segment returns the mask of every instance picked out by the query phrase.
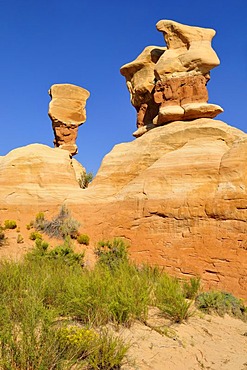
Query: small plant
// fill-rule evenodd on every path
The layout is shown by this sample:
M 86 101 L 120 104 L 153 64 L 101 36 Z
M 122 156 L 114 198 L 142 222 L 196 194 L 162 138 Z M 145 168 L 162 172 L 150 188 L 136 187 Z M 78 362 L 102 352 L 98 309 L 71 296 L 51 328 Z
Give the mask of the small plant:
M 3 246 L 6 242 L 6 238 L 3 227 L 1 225 L 0 228 L 0 246 Z
M 90 239 L 88 235 L 84 234 L 81 234 L 77 236 L 77 242 L 80 244 L 89 245 L 89 241 Z
M 90 173 L 86 174 L 88 173 L 81 173 L 80 178 L 78 180 L 79 186 L 83 189 L 87 188 L 90 182 L 92 182 L 93 178 L 93 174 L 90 172 Z
M 155 292 L 156 298 L 156 304 L 164 314 L 166 316 L 173 321 L 177 323 L 181 323 L 182 321 L 187 319 L 191 314 L 190 309 L 191 305 L 191 301 L 189 301 L 184 297 L 182 288 L 178 280 L 169 276 L 163 273 L 158 280 L 156 284 L 157 284 Z
M 95 346 L 97 340 L 99 335 L 92 329 L 87 329 L 83 327 L 76 326 L 63 327 L 58 329 L 56 334 L 61 348 L 63 351 L 67 352 L 67 355 L 73 353 L 73 357 L 79 359 L 85 359 L 92 351 L 93 346 Z
M 17 224 L 15 220 L 5 220 L 4 223 L 4 228 L 7 229 L 15 229 L 17 226 Z
M 72 247 L 71 242 L 71 238 L 67 235 L 63 244 L 56 247 L 49 252 L 48 255 L 49 258 L 62 259 L 63 259 L 65 263 L 71 265 L 75 263 L 80 263 L 78 264 L 83 265 L 83 263 L 84 253 L 75 253 Z
M 18 234 L 17 239 L 17 243 L 19 244 L 24 243 L 24 240 L 21 234 Z
M 197 295 L 200 288 L 200 278 L 196 277 L 197 278 L 192 278 L 188 281 L 190 282 L 184 282 L 183 285 L 183 291 L 185 298 L 190 299 L 195 299 L 195 298 Z
M 36 231 L 34 231 L 30 233 L 29 239 L 31 240 L 42 239 L 42 235 L 38 232 Z
M 124 341 L 119 337 L 114 336 L 113 334 L 106 330 L 103 330 L 100 334 L 95 347 L 89 357 L 88 361 L 90 369 L 95 370 L 101 369 L 108 370 L 116 370 L 121 368 L 124 363 L 124 359 L 128 350 L 131 345 L 124 343 Z
M 117 239 L 117 238 L 112 241 L 100 241 L 95 251 L 95 253 L 98 257 L 98 263 L 107 266 L 112 269 L 118 267 L 121 263 L 128 262 L 128 257 L 127 248 L 128 248 L 122 239 Z
M 246 321 L 247 317 L 247 308 L 240 299 L 236 298 L 232 294 L 224 292 L 215 291 L 206 292 L 202 293 L 197 297 L 195 302 L 197 307 L 201 310 L 207 313 L 216 313 L 220 316 L 224 316 L 226 314 L 240 318 Z
M 33 228 L 34 226 L 34 222 L 32 221 L 30 221 L 30 223 L 26 225 L 26 229 L 29 230 Z
M 78 233 L 78 231 L 80 224 L 78 221 L 71 217 L 69 210 L 63 205 L 60 210 L 59 214 L 50 221 L 45 219 L 43 213 L 39 213 L 36 217 L 35 226 L 36 229 L 42 231 L 51 237 L 61 238 L 65 239 L 67 235 L 68 236 L 76 238 Z

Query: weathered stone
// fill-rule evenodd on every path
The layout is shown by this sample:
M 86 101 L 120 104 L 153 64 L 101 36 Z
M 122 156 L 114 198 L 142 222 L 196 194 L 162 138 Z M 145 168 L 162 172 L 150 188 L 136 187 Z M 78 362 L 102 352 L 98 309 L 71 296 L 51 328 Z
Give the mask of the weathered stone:
M 52 121 L 52 125 L 55 137 L 54 142 L 55 147 L 58 147 L 69 151 L 74 156 L 77 152 L 76 140 L 79 126 L 86 121 L 86 111 L 85 109 L 86 101 L 90 95 L 88 91 L 78 86 L 67 84 L 55 84 L 50 88 L 49 93 L 52 99 L 49 105 L 49 110 L 48 114 Z
M 162 32 L 167 45 L 167 50 L 160 59 L 157 64 L 155 70 L 158 77 L 157 78 L 161 80 L 169 74 L 192 71 L 205 75 L 212 69 L 220 64 L 220 62 L 214 50 L 212 49 L 211 44 L 212 39 L 215 35 L 216 31 L 212 29 L 190 26 L 184 25 L 174 21 L 168 20 L 160 20 L 156 26 L 158 31 Z
M 73 215 L 83 226 L 83 232 L 89 235 L 93 246 L 100 240 L 122 237 L 129 243 L 131 257 L 138 263 L 142 264 L 146 262 L 163 267 L 167 271 L 179 277 L 201 276 L 204 288 L 225 290 L 247 299 L 247 263 L 246 259 L 247 247 L 247 169 L 246 165 L 247 147 L 247 135 L 239 130 L 217 120 L 203 118 L 190 121 L 176 121 L 149 131 L 137 140 L 117 145 L 104 159 L 96 176 L 89 188 L 84 190 L 80 189 L 76 177 L 73 163 L 68 152 L 36 144 L 28 147 L 16 149 L 0 159 L 0 222 L 13 217 L 23 229 L 39 211 L 51 212 L 54 216 L 65 201 Z
M 210 70 L 220 64 L 219 60 L 215 52 L 211 46 L 211 40 L 215 34 L 215 30 L 183 25 L 173 21 L 163 20 L 157 23 L 157 29 L 163 33 L 167 46 L 163 48 L 155 46 L 148 46 L 134 61 L 123 66 L 119 71 L 125 76 L 127 84 L 131 97 L 131 102 L 137 111 L 137 130 L 132 134 L 136 137 L 138 137 L 156 126 L 177 120 L 187 120 L 206 117 L 211 118 L 224 111 L 221 107 L 211 104 L 207 108 L 208 96 L 207 88 L 206 86 L 210 78 Z

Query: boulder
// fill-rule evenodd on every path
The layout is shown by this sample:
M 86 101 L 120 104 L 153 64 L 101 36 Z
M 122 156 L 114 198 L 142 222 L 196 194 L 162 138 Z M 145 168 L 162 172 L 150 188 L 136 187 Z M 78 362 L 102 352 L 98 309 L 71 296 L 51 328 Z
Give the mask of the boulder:
M 55 147 L 58 147 L 69 151 L 71 155 L 77 154 L 78 150 L 76 143 L 76 140 L 79 126 L 86 121 L 86 112 L 85 108 L 86 102 L 90 94 L 88 91 L 78 86 L 70 84 L 55 84 L 50 88 L 49 93 L 52 99 L 49 105 L 49 110 L 48 114 L 52 121 L 52 125 L 55 137 L 54 142 Z

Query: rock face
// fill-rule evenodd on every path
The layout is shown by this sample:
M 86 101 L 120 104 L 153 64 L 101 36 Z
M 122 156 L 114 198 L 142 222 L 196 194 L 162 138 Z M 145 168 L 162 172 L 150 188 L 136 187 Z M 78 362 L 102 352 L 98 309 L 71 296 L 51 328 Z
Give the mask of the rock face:
M 118 145 L 104 158 L 100 170 L 88 189 L 80 190 L 76 177 L 75 168 L 68 152 L 36 144 L 15 150 L 0 159 L 0 222 L 8 218 L 12 218 L 26 226 L 39 211 L 57 213 L 62 203 L 66 203 L 76 219 L 81 222 L 83 233 L 89 234 L 92 247 L 100 240 L 121 237 L 129 243 L 131 256 L 139 263 L 147 262 L 164 267 L 169 272 L 180 277 L 201 276 L 204 287 L 225 290 L 247 299 L 247 191 L 247 170 L 246 166 L 247 148 L 247 135 L 240 131 L 220 121 L 202 118 L 191 121 L 176 121 L 149 131 L 135 141 Z
M 247 150 L 247 135 L 240 131 L 220 121 L 209 119 L 198 119 L 190 122 L 177 121 L 150 131 L 133 142 L 117 145 L 104 159 L 98 173 L 86 194 L 93 196 L 97 211 L 93 218 L 89 216 L 94 210 L 86 211 L 89 218 L 86 223 L 90 233 L 97 229 L 97 239 L 116 237 L 124 237 L 131 245 L 130 251 L 133 258 L 140 263 L 147 262 L 164 267 L 169 272 L 182 277 L 201 276 L 204 286 L 229 291 L 247 299 L 247 192 L 247 170 L 246 166 Z
M 26 205 L 38 206 L 41 204 L 54 204 L 62 203 L 70 194 L 79 192 L 81 191 L 77 179 L 79 172 L 85 172 L 85 169 L 75 159 L 71 159 L 68 151 L 61 150 L 57 148 L 51 148 L 45 145 L 39 144 L 33 144 L 13 150 L 4 157 L 0 157 L 0 202 L 1 206 L 17 204 L 22 205 Z
M 173 21 L 167 20 L 162 20 L 157 23 L 157 29 L 163 33 L 167 47 L 150 46 L 145 48 L 143 52 L 134 61 L 123 66 L 120 70 L 123 76 L 125 76 L 127 84 L 131 97 L 131 101 L 137 112 L 137 130 L 132 134 L 137 137 L 140 136 L 151 128 L 177 120 L 188 120 L 205 117 L 210 118 L 215 117 L 224 110 L 220 106 L 213 104 L 208 104 L 208 94 L 206 86 L 210 78 L 210 70 L 220 64 L 218 57 L 211 46 L 211 41 L 215 34 L 215 30 L 183 25 Z
M 70 84 L 55 84 L 50 88 L 49 93 L 52 99 L 49 105 L 49 110 L 48 114 L 52 121 L 52 125 L 55 137 L 54 144 L 55 146 L 69 151 L 73 155 L 77 154 L 78 151 L 76 141 L 79 126 L 86 121 L 86 112 L 85 108 L 86 102 L 90 94 L 88 91 L 78 86 Z

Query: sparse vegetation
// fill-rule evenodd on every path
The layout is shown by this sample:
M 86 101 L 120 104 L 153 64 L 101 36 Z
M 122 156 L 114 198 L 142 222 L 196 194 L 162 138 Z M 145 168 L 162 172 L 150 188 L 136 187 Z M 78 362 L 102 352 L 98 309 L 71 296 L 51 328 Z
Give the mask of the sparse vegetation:
M 78 234 L 78 231 L 80 224 L 78 221 L 71 217 L 69 210 L 63 205 L 60 210 L 58 215 L 51 220 L 46 220 L 43 213 L 41 212 L 36 215 L 34 226 L 37 230 L 43 232 L 51 237 L 54 237 L 63 239 L 68 236 L 76 238 Z
M 0 262 L 0 368 L 4 370 L 49 369 L 71 370 L 78 369 L 119 369 L 125 360 L 125 356 L 129 346 L 113 331 L 109 331 L 109 323 L 117 325 L 131 325 L 135 319 L 147 323 L 149 306 L 158 306 L 162 315 L 174 322 L 179 323 L 190 316 L 193 297 L 198 294 L 199 278 L 186 283 L 167 275 L 157 267 L 137 266 L 129 261 L 125 243 L 120 239 L 99 243 L 96 252 L 98 260 L 94 269 L 90 270 L 83 268 L 83 254 L 74 253 L 71 237 L 67 236 L 62 244 L 54 248 L 40 238 L 35 238 L 35 246 L 22 262 Z M 221 314 L 230 313 L 242 318 L 246 313 L 246 308 L 241 301 L 227 293 L 200 293 L 196 299 L 197 306 L 207 312 L 215 311 Z M 165 328 L 161 331 L 165 333 Z
M 107 266 L 112 269 L 119 266 L 119 264 L 126 263 L 128 262 L 128 255 L 127 248 L 128 248 L 122 239 L 117 238 L 112 241 L 102 241 L 98 242 L 98 246 L 95 250 L 95 254 L 97 255 L 98 259 L 98 263 Z
M 4 229 L 1 225 L 0 227 L 0 246 L 4 245 L 6 242 L 6 237 L 4 231 Z
M 5 220 L 4 223 L 4 228 L 7 229 L 15 229 L 17 226 L 17 224 L 15 220 Z
M 81 173 L 80 178 L 78 180 L 79 186 L 83 189 L 87 188 L 89 185 L 91 181 L 92 183 L 93 178 L 93 174 L 91 172 L 89 173 Z
M 204 292 L 198 295 L 195 302 L 197 307 L 201 310 L 207 313 L 216 313 L 220 316 L 224 316 L 226 314 L 237 317 L 244 320 L 247 320 L 247 308 L 240 299 L 236 298 L 231 294 L 226 292 L 212 291 Z
M 77 236 L 77 241 L 79 244 L 88 245 L 89 245 L 89 243 L 90 239 L 88 235 L 84 234 L 81 234 Z
M 24 240 L 21 234 L 18 234 L 17 239 L 17 243 L 19 244 L 24 243 Z
M 38 233 L 40 232 L 34 231 L 30 233 L 29 238 L 31 240 L 42 239 L 42 234 Z

